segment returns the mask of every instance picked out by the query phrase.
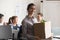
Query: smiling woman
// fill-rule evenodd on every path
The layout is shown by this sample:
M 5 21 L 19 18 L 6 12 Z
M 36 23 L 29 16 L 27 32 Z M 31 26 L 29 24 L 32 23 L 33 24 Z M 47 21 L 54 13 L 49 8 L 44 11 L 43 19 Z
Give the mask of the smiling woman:
M 34 40 L 33 27 L 32 27 L 34 23 L 37 23 L 37 19 L 33 16 L 34 10 L 35 12 L 35 7 L 36 5 L 32 3 L 30 3 L 29 5 L 28 3 L 27 9 L 28 15 L 23 19 L 22 24 L 22 32 L 23 30 L 22 35 L 25 39 L 26 40 Z M 24 40 L 24 39 L 23 38 L 23 40 Z

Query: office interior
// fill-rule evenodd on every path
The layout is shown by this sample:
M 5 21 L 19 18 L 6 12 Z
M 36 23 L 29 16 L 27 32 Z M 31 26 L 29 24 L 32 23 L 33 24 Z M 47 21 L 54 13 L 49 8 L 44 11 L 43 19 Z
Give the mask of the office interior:
M 54 40 L 57 39 L 55 40 L 60 40 L 60 4 L 60 0 L 0 0 L 0 13 L 4 14 L 4 20 L 2 21 L 7 22 L 8 22 L 9 17 L 13 16 L 15 16 L 13 15 L 18 16 L 19 20 L 18 19 L 18 24 L 22 25 L 21 24 L 22 20 L 24 19 L 27 14 L 27 10 L 25 9 L 27 9 L 27 5 L 30 3 L 34 3 L 36 6 L 36 10 L 34 15 L 36 18 L 37 14 L 37 13 L 41 12 L 42 13 L 44 18 L 46 21 L 50 21 L 51 23 L 51 31 L 53 34 L 53 36 L 58 36 L 59 38 L 54 38 Z M 15 36 L 17 36 L 16 34 Z M 16 33 L 16 32 L 15 31 L 15 33 Z

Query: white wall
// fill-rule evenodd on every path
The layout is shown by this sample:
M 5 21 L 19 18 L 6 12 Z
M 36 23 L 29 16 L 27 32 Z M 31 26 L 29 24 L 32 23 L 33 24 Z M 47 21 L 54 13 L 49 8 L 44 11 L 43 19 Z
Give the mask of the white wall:
M 4 14 L 5 15 L 4 18 L 5 16 L 5 21 L 8 21 L 8 18 L 13 15 L 15 15 L 16 3 L 18 1 L 14 0 L 0 0 L 0 13 Z
M 50 20 L 52 23 L 52 27 L 60 27 L 60 1 L 44 1 L 43 6 L 43 13 L 46 20 Z

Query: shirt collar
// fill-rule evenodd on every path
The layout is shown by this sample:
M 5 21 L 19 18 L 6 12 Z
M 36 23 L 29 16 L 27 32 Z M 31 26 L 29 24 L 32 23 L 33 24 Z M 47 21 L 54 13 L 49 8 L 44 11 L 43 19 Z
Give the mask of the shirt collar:
M 27 14 L 26 18 L 31 19 L 34 19 L 33 15 L 32 18 L 30 18 Z

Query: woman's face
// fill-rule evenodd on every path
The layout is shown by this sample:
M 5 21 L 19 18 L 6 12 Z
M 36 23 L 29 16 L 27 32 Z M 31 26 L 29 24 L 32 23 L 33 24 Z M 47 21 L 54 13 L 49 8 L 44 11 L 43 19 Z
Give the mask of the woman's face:
M 18 21 L 18 17 L 17 17 L 12 21 L 15 23 L 19 22 Z
M 35 6 L 31 6 L 28 11 L 30 14 L 34 14 L 33 13 L 35 10 L 36 9 Z

